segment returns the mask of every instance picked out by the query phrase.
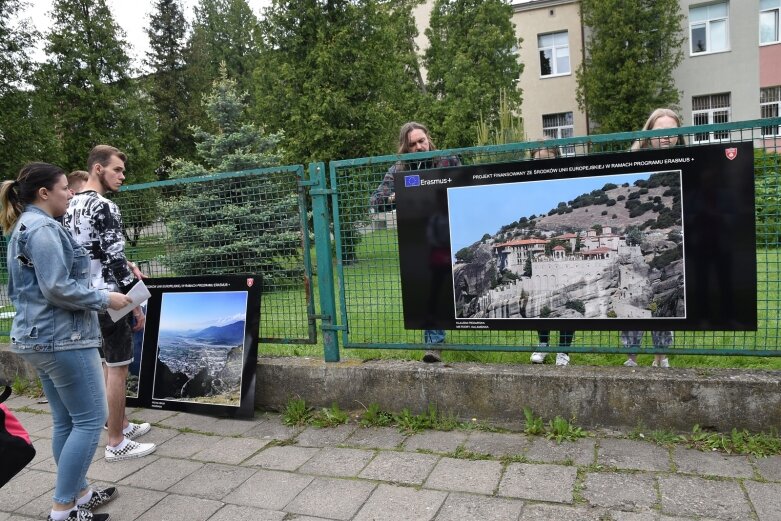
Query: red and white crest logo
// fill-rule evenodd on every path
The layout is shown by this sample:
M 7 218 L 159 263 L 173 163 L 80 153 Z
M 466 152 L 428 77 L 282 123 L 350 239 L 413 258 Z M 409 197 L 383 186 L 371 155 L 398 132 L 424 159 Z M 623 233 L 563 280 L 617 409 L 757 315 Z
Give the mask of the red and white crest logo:
M 254 278 L 247 278 L 247 285 L 248 287 L 252 287 L 254 284 Z
M 725 148 L 725 153 L 726 157 L 730 160 L 732 160 L 736 158 L 738 154 L 738 152 L 737 148 L 727 148 L 726 150 Z

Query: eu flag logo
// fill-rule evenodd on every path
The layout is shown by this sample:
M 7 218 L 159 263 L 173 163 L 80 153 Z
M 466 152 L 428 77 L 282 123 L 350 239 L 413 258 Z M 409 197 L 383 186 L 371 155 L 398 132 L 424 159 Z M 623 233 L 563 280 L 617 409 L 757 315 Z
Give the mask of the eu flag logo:
M 405 187 L 407 188 L 420 186 L 420 176 L 418 175 L 408 175 L 404 177 L 405 183 Z

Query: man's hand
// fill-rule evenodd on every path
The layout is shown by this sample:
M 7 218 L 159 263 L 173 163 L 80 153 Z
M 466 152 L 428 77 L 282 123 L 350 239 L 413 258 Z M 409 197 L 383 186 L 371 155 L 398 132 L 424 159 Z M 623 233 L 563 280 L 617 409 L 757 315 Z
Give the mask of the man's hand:
M 137 265 L 135 263 L 128 261 L 128 267 L 131 271 L 136 279 L 140 280 L 143 279 L 147 278 L 147 276 L 141 272 Z
M 140 306 L 134 308 L 132 312 L 135 320 L 135 323 L 132 328 L 132 332 L 137 332 L 143 329 L 145 325 L 145 316 Z

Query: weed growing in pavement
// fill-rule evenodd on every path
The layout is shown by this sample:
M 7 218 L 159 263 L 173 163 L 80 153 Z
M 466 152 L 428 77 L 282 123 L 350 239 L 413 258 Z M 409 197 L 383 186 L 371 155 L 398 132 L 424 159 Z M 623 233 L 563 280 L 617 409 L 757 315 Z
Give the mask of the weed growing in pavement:
M 546 438 L 550 439 L 554 439 L 559 443 L 565 440 L 572 441 L 586 436 L 587 432 L 574 424 L 574 417 L 572 423 L 560 416 L 556 416 L 554 419 L 549 421 L 546 430 Z
M 531 435 L 541 435 L 545 432 L 543 419 L 534 415 L 530 408 L 526 407 L 523 410 L 525 421 L 525 426 L 524 433 Z
M 757 457 L 764 457 L 776 454 L 781 454 L 781 438 L 775 429 L 768 433 L 759 433 L 753 434 L 746 430 L 739 430 L 735 428 L 728 434 L 704 431 L 699 425 L 695 425 L 690 435 L 680 435 L 679 440 L 690 448 L 706 451 L 721 451 L 731 454 L 750 454 Z
M 365 427 L 381 427 L 390 425 L 393 421 L 393 416 L 392 414 L 382 410 L 377 402 L 371 402 L 362 415 L 359 423 Z
M 302 426 L 308 424 L 312 417 L 312 410 L 306 403 L 304 399 L 298 398 L 291 398 L 286 405 L 282 415 L 283 424 L 290 426 Z
M 414 433 L 419 432 L 427 428 L 430 424 L 427 417 L 424 415 L 413 415 L 408 408 L 404 408 L 401 412 L 393 417 L 395 424 L 402 432 L 409 433 Z
M 332 427 L 347 423 L 349 419 L 348 415 L 344 410 L 343 412 L 335 402 L 330 408 L 323 408 L 312 415 L 310 422 L 313 425 L 317 427 Z
M 492 459 L 492 456 L 490 454 L 474 452 L 464 448 L 462 445 L 455 449 L 455 450 L 448 454 L 449 457 L 457 459 L 478 460 L 483 460 Z
M 11 386 L 13 393 L 20 396 L 26 393 L 30 386 L 30 382 L 26 379 L 20 376 L 21 375 L 16 375 L 13 382 Z

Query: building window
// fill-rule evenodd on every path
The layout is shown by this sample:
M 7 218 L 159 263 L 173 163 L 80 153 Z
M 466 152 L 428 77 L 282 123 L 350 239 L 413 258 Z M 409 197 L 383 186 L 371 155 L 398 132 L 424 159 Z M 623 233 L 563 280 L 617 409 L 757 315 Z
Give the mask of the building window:
M 570 67 L 568 37 L 568 31 L 538 35 L 538 44 L 540 60 L 540 72 L 541 76 L 552 76 L 570 74 Z
M 759 20 L 760 32 L 760 44 L 769 44 L 781 42 L 781 38 L 779 32 L 779 21 L 781 13 L 781 0 L 760 0 L 760 16 Z
M 760 114 L 761 118 L 778 118 L 781 114 L 781 86 L 774 86 L 776 87 L 762 88 L 760 91 Z M 763 137 L 768 137 L 781 136 L 781 126 L 770 126 L 761 128 L 761 133 Z
M 550 114 L 542 116 L 543 128 L 543 133 L 546 138 L 552 139 L 556 139 L 572 137 L 574 135 L 573 112 L 566 112 L 564 113 Z M 574 155 L 575 151 L 574 145 L 570 145 L 559 148 L 562 155 Z
M 692 120 L 694 125 L 704 125 L 711 124 L 726 123 L 730 121 L 731 104 L 730 99 L 730 93 L 699 96 L 692 97 Z M 729 138 L 729 131 L 716 131 L 718 132 L 695 133 L 692 140 L 696 143 L 715 141 Z
M 692 55 L 727 51 L 729 47 L 728 2 L 720 3 L 690 8 L 689 15 L 690 39 L 690 51 Z

